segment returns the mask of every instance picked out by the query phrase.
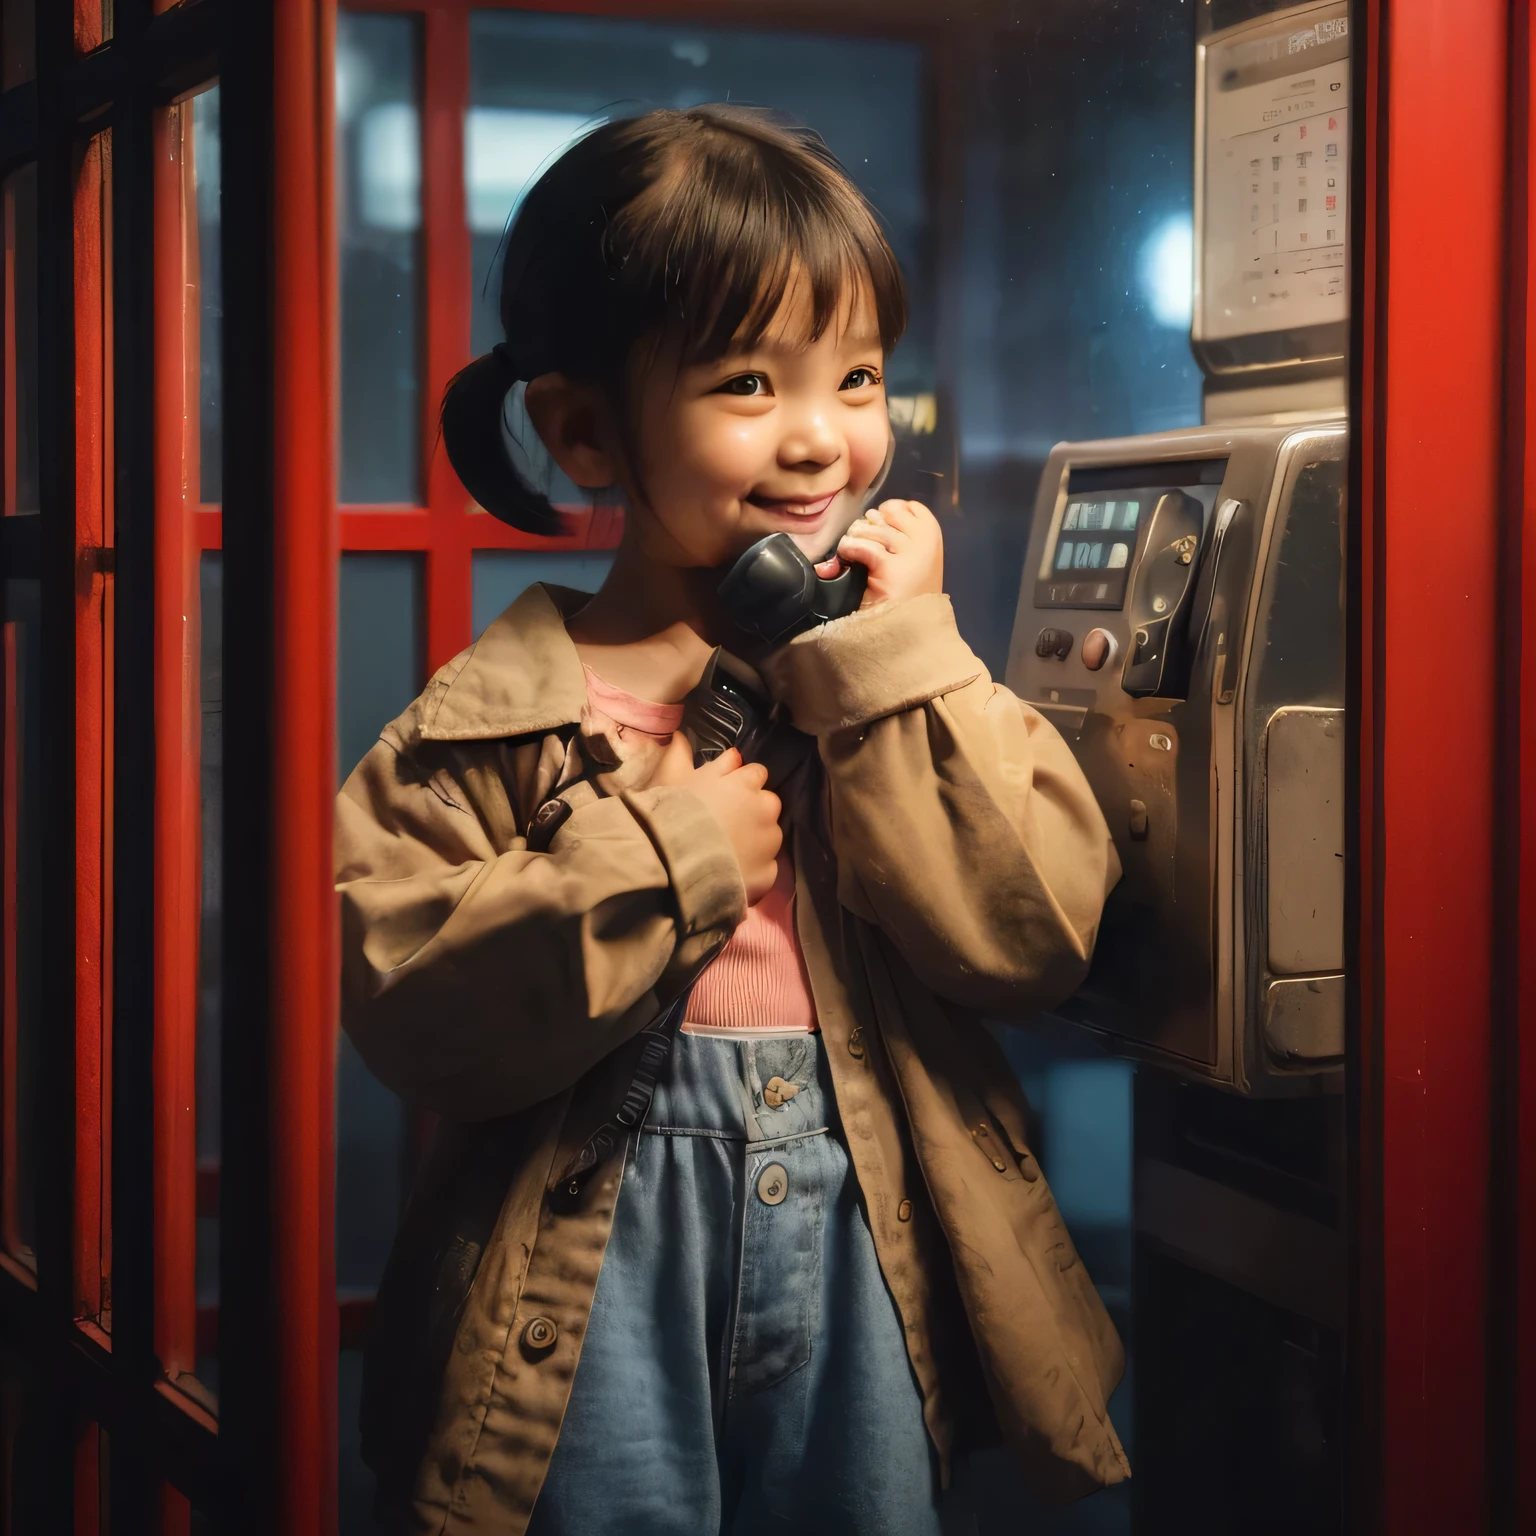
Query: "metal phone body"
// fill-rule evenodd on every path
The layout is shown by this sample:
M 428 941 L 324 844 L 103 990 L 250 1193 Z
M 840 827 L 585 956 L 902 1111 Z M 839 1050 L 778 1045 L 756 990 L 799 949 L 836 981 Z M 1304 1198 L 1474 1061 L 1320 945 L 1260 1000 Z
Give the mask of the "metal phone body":
M 1055 447 L 1039 488 L 1007 669 L 1007 685 L 1055 724 L 1080 762 L 1109 823 L 1124 873 L 1107 904 L 1089 979 L 1058 1013 L 1107 1036 L 1115 1049 L 1241 1093 L 1278 1095 L 1339 1086 L 1344 1048 L 1344 523 L 1347 431 L 1342 417 L 1300 426 L 1253 425 L 1191 430 Z

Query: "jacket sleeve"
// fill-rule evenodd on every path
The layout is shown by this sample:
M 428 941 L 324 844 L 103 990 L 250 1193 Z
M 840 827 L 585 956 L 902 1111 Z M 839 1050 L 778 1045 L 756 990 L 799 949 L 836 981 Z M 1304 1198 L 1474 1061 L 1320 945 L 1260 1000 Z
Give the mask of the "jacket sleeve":
M 800 729 L 816 736 L 828 783 L 829 812 L 842 904 L 879 926 L 899 947 L 920 978 L 940 996 L 971 1007 L 1012 1012 L 1053 1005 L 1073 991 L 1086 973 L 1104 901 L 1121 871 L 1105 820 L 1071 751 L 1043 716 L 994 681 L 957 632 L 949 598 L 937 593 L 883 604 L 808 631 L 766 659 L 764 675 Z
M 513 1112 L 558 1093 L 647 1023 L 726 939 L 745 913 L 745 895 L 735 855 L 720 824 L 691 790 L 663 787 L 586 801 L 575 808 L 545 852 L 532 852 L 516 829 L 527 820 L 511 810 L 510 775 L 497 772 L 495 742 L 413 750 L 390 730 L 348 778 L 338 798 L 335 855 L 343 934 L 343 1023 L 367 1065 L 390 1088 L 417 1098 L 450 1120 L 471 1121 Z

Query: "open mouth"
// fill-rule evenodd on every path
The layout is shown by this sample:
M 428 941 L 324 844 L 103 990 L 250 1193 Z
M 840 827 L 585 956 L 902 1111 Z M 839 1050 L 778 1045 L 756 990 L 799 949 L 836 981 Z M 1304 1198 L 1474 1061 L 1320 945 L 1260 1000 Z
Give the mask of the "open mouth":
M 808 520 L 818 517 L 828 509 L 838 494 L 834 491 L 811 500 L 800 498 L 771 498 L 759 495 L 751 495 L 746 498 L 748 503 L 762 510 L 778 515 Z

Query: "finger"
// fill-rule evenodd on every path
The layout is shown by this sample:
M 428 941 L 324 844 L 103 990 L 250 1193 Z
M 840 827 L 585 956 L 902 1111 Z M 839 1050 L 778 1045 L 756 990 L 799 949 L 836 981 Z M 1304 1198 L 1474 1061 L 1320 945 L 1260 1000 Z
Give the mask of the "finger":
M 866 522 L 861 529 L 856 523 L 849 531 L 855 537 L 867 538 L 873 542 L 882 546 L 892 553 L 896 553 L 909 542 L 909 534 L 891 526 L 883 524 L 871 524 Z
M 772 816 L 775 826 L 776 840 L 782 841 L 782 831 L 776 826 L 782 813 L 782 802 L 779 796 L 765 788 L 761 793 L 760 798 L 763 804 L 764 811 Z
M 864 565 L 873 574 L 892 558 L 892 551 L 872 539 L 851 535 L 844 535 L 838 546 L 838 553 L 844 560 Z
M 738 770 L 742 765 L 742 758 L 738 749 L 731 746 L 714 758 L 700 765 L 696 772 L 717 777 L 723 777 Z
M 740 782 L 754 790 L 762 789 L 766 785 L 768 774 L 766 766 L 760 763 L 753 762 L 739 765 L 733 772 L 733 777 L 737 778 Z

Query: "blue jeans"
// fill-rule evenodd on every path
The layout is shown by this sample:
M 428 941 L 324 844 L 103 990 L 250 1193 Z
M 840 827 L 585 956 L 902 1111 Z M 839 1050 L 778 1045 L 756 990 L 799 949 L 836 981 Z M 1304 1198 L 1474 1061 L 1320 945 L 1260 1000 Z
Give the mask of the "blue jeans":
M 680 1034 L 624 1183 L 566 1416 L 528 1536 L 745 1536 L 792 1531 L 810 1536 L 939 1536 L 937 1459 L 925 1429 L 920 1392 L 907 1357 L 901 1321 L 883 1279 L 840 1131 L 819 1035 L 749 1041 Z

